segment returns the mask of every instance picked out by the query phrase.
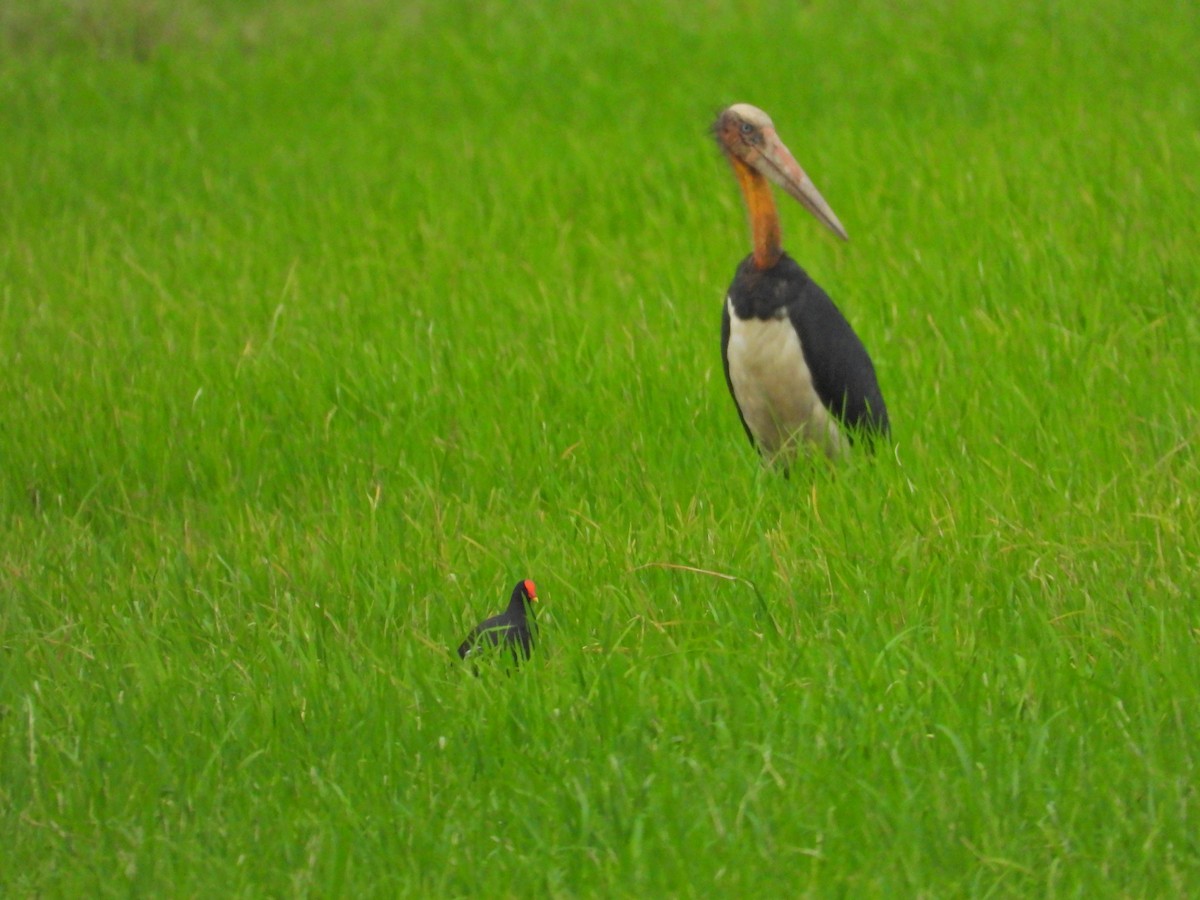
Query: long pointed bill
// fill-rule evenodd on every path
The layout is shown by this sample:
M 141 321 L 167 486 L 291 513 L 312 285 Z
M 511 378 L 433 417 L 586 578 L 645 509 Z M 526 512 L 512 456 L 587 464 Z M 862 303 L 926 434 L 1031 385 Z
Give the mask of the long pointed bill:
M 843 240 L 848 240 L 847 233 L 836 215 L 788 149 L 780 140 L 773 129 L 764 129 L 765 142 L 759 151 L 761 165 L 760 170 L 770 180 L 799 202 L 816 218 Z

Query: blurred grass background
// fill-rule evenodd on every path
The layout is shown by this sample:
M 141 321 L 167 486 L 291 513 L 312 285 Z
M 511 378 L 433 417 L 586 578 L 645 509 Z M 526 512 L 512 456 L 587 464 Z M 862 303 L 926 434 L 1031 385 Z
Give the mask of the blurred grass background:
M 0 883 L 11 894 L 772 894 L 784 883 L 799 894 L 1184 895 L 1196 889 L 1197 473 L 1197 15 L 1190 4 L 647 4 L 50 2 L 0 3 L 0 515 L 0 837 L 11 850 Z M 785 244 L 841 305 L 873 353 L 897 431 L 894 455 L 779 477 L 759 469 L 722 382 L 717 334 L 721 296 L 749 242 L 736 186 L 704 130 L 719 107 L 738 100 L 763 106 L 851 233 L 842 247 L 792 205 L 783 205 Z M 544 643 L 514 679 L 463 677 L 449 650 L 526 575 L 539 581 Z

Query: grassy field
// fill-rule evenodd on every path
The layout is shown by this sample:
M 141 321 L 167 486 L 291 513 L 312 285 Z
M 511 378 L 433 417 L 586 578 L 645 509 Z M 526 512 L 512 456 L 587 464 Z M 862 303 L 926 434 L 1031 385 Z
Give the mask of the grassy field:
M 1183 896 L 1200 892 L 1200 17 L 1193 2 L 736 3 L 226 2 L 0 0 L 0 841 L 3 896 Z M 739 100 L 762 106 L 850 231 L 843 246 L 792 202 L 782 206 L 785 245 L 836 298 L 872 351 L 894 423 L 895 453 L 799 468 L 788 481 L 759 467 L 724 387 L 718 339 L 722 294 L 750 243 L 737 186 L 705 131 L 717 108 Z M 543 644 L 521 672 L 470 677 L 451 650 L 524 576 L 538 581 Z

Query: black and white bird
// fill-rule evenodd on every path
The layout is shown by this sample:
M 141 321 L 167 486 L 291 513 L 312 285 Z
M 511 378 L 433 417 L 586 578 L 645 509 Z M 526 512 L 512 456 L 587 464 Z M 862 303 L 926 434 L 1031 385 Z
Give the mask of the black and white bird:
M 738 267 L 724 305 L 722 321 L 722 355 L 726 381 L 749 439 L 768 463 L 779 460 L 786 468 L 804 442 L 811 443 L 833 459 L 845 455 L 853 443 L 869 445 L 890 433 L 889 418 L 871 359 L 854 330 L 826 293 L 782 250 L 779 217 L 769 184 L 774 183 L 793 197 L 840 239 L 848 238 L 841 222 L 777 134 L 769 115 L 754 106 L 738 103 L 720 112 L 712 131 L 732 166 L 748 208 L 754 250 Z
M 466 659 L 481 654 L 491 647 L 501 647 L 512 654 L 514 661 L 519 662 L 530 657 L 533 648 L 536 628 L 533 618 L 533 603 L 537 602 L 536 586 L 532 580 L 524 579 L 514 586 L 508 607 L 504 612 L 486 619 L 473 630 L 458 648 L 459 658 Z

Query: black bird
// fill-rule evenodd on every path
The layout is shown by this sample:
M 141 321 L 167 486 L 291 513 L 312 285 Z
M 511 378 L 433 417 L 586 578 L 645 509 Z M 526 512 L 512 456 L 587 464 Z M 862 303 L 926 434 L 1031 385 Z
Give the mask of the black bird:
M 724 305 L 722 320 L 722 356 L 726 380 L 748 437 L 767 462 L 780 459 L 786 467 L 803 441 L 811 442 L 832 458 L 843 456 L 858 438 L 868 445 L 890 433 L 888 415 L 871 360 L 858 336 L 827 294 L 782 250 L 779 218 L 769 184 L 780 186 L 842 240 L 848 238 L 842 224 L 777 134 L 769 116 L 754 106 L 736 103 L 720 113 L 712 131 L 733 167 L 748 207 L 754 250 L 738 267 Z
M 515 661 L 529 658 L 533 647 L 536 625 L 533 621 L 532 604 L 537 602 L 536 586 L 532 580 L 524 579 L 514 586 L 508 607 L 504 612 L 485 620 L 476 627 L 458 648 L 458 655 L 463 659 L 481 654 L 489 646 L 503 646 L 512 653 Z

